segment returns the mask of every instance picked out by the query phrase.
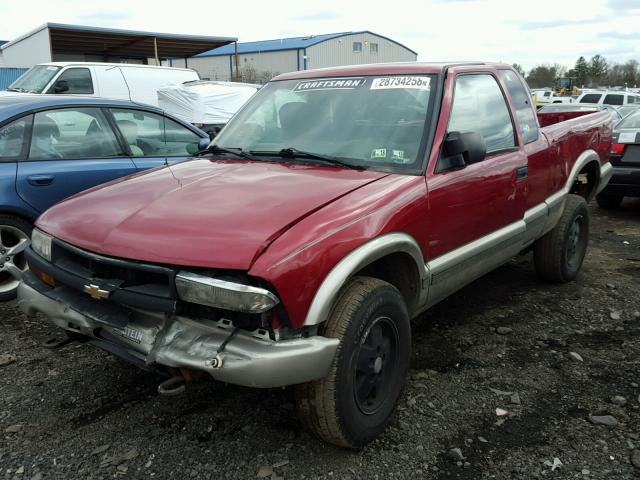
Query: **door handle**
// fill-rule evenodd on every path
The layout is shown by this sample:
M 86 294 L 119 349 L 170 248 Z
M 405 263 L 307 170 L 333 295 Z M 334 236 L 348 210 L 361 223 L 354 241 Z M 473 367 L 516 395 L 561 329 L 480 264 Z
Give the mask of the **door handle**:
M 523 167 L 518 167 L 516 170 L 516 180 L 518 181 L 526 179 L 528 176 L 528 166 L 521 166 Z
M 55 176 L 51 175 L 31 175 L 27 177 L 27 180 L 31 185 L 36 186 L 43 186 L 50 185 L 53 181 Z

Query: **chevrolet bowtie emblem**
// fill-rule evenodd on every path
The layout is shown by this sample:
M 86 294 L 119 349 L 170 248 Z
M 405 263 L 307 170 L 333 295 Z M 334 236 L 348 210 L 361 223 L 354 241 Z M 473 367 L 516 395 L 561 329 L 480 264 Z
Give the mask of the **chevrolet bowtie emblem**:
M 98 285 L 90 284 L 84 286 L 83 291 L 88 294 L 95 299 L 105 299 L 109 297 L 111 292 L 100 288 Z

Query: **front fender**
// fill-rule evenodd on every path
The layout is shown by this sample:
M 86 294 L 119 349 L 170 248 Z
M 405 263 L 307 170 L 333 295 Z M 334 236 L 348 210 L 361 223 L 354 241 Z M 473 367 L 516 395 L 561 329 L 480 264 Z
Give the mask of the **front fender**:
M 420 305 L 426 303 L 428 291 L 426 287 L 428 275 L 421 249 L 415 239 L 405 233 L 389 233 L 376 238 L 358 247 L 341 260 L 330 272 L 317 290 L 305 319 L 304 326 L 315 325 L 323 322 L 327 319 L 334 301 L 344 284 L 356 273 L 377 260 L 395 253 L 405 253 L 411 256 L 414 261 L 421 278 L 419 296 L 415 303 Z
M 424 177 L 391 175 L 354 192 L 334 202 L 304 219 L 272 243 L 253 265 L 249 274 L 266 280 L 275 288 L 294 328 L 318 324 L 326 319 L 336 294 L 349 278 L 370 263 L 388 254 L 403 252 L 411 256 L 421 276 L 426 275 L 423 254 L 426 245 L 427 215 L 428 205 Z

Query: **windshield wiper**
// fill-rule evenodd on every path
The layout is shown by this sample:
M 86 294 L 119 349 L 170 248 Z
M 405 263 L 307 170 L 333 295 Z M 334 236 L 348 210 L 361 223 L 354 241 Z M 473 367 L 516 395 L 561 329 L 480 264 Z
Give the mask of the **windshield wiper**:
M 5 90 L 13 92 L 26 93 L 27 91 L 25 89 L 21 88 L 8 88 Z
M 222 153 L 225 154 L 230 154 L 242 158 L 253 161 L 260 161 L 247 153 L 243 152 L 241 148 L 229 148 L 221 147 L 217 145 L 211 145 L 205 149 L 194 154 L 194 156 L 200 156 L 210 154 L 218 154 Z
M 364 170 L 364 166 L 348 163 L 336 157 L 310 152 L 300 150 L 290 147 L 289 148 L 285 148 L 278 151 L 251 151 L 250 154 L 257 156 L 278 156 L 282 158 L 288 158 L 292 159 L 297 158 L 303 158 L 322 161 L 340 167 L 360 170 Z

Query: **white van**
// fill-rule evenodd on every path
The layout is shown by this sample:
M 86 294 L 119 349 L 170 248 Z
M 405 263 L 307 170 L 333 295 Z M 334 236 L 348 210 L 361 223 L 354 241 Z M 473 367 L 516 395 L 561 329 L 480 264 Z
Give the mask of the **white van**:
M 198 73 L 190 69 L 130 64 L 91 63 L 85 62 L 52 62 L 36 65 L 27 71 L 6 89 L 11 94 L 75 94 L 127 100 L 158 106 L 157 92 L 159 88 L 199 79 Z
M 577 99 L 577 103 L 583 103 L 603 105 L 611 105 L 618 106 L 632 104 L 640 104 L 640 95 L 635 93 L 621 90 L 596 90 L 584 91 Z

